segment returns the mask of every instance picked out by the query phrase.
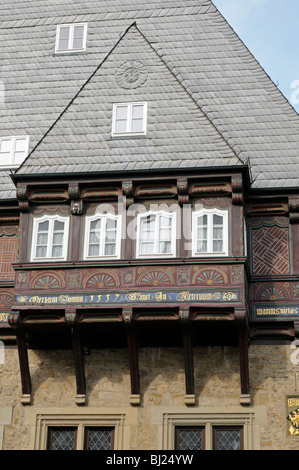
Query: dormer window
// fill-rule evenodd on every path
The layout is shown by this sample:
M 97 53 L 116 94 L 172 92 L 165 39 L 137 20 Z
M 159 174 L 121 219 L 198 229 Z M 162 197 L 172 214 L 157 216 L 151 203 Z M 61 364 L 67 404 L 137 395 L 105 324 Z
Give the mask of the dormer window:
M 146 134 L 147 114 L 147 103 L 124 103 L 120 104 L 114 104 L 113 108 L 112 137 L 125 136 L 142 136 Z
M 57 27 L 56 42 L 55 53 L 85 52 L 86 47 L 87 23 L 79 23 L 77 24 L 70 24 L 58 25 Z
M 29 136 L 16 136 L 12 137 L 6 137 L 0 138 L 0 167 L 12 168 L 17 167 L 24 161 L 28 154 L 29 140 Z

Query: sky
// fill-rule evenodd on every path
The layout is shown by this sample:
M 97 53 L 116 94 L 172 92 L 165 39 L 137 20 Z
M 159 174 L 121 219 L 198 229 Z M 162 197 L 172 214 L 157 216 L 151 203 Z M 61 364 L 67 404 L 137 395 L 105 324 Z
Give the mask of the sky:
M 212 0 L 214 4 L 229 23 L 251 52 L 272 80 L 298 113 L 299 113 L 299 29 L 298 25 L 299 15 L 299 0 Z

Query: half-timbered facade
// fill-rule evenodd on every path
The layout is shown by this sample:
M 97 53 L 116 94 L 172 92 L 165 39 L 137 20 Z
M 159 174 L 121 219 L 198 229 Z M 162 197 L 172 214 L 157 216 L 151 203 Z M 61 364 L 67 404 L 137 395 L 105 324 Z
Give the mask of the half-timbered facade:
M 129 4 L 124 0 L 108 8 L 106 2 L 92 0 L 83 4 L 52 2 L 33 2 L 24 16 L 24 2 L 15 2 L 12 10 L 3 8 L 0 30 L 3 52 L 1 77 L 3 88 L 0 140 L 1 188 L 0 233 L 1 360 L 0 369 L 0 442 L 3 449 L 217 449 L 299 449 L 299 380 L 296 349 L 299 327 L 299 256 L 296 249 L 299 238 L 298 155 L 299 117 L 209 0 L 154 2 L 150 6 L 142 0 Z

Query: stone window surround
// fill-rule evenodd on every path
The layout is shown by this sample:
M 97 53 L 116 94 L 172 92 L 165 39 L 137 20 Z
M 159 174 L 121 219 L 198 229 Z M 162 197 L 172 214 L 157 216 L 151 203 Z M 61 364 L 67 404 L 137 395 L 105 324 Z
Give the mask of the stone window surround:
M 0 407 L 0 450 L 4 449 L 3 448 L 3 445 L 4 429 L 6 425 L 11 425 L 12 421 L 12 414 L 13 408 L 11 407 Z
M 244 433 L 244 450 L 260 450 L 260 442 L 261 426 L 266 424 L 266 408 L 262 406 L 249 407 L 245 412 L 243 406 L 217 406 L 200 406 L 191 410 L 187 410 L 181 407 L 169 408 L 158 408 L 153 407 L 152 414 L 151 423 L 158 426 L 158 441 L 161 445 L 160 450 L 174 450 L 175 444 L 175 430 L 176 426 L 205 426 L 205 444 L 206 450 L 212 450 L 212 437 L 213 426 L 242 426 Z
M 48 427 L 68 426 L 77 427 L 77 449 L 83 449 L 84 441 L 84 426 L 109 427 L 114 427 L 114 450 L 124 450 L 130 448 L 131 427 L 137 425 L 137 411 L 133 408 L 115 408 L 99 407 L 95 408 L 81 409 L 77 407 L 69 408 L 44 408 L 34 408 L 26 410 L 25 419 L 25 424 L 30 426 L 30 437 L 29 450 L 46 450 L 47 446 Z

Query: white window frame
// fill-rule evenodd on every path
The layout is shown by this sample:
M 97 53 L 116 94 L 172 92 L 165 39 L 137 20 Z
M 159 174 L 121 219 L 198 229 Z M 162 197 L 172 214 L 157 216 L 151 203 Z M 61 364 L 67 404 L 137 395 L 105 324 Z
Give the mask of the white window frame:
M 55 53 L 58 54 L 63 54 L 75 52 L 82 52 L 86 51 L 87 29 L 87 23 L 70 23 L 68 24 L 61 24 L 57 25 L 56 35 L 55 48 Z M 74 35 L 74 31 L 76 26 L 83 26 L 84 30 L 82 48 L 74 48 L 73 45 Z M 70 29 L 70 33 L 68 39 L 68 48 L 66 49 L 59 49 L 60 30 L 64 27 L 69 27 Z
M 176 256 L 176 229 L 177 231 L 176 222 L 176 212 L 157 211 L 149 211 L 145 213 L 141 213 L 137 214 L 137 228 L 136 251 L 136 258 L 167 258 Z M 140 253 L 141 247 L 141 223 L 142 219 L 146 218 L 151 216 L 155 216 L 156 220 L 154 232 L 154 253 L 144 254 Z M 160 216 L 172 218 L 171 248 L 170 253 L 159 253 L 158 248 L 160 241 L 158 236 L 159 228 L 159 224 L 157 224 L 157 217 L 161 217 Z
M 84 250 L 84 259 L 119 259 L 121 251 L 121 241 L 122 219 L 120 215 L 108 214 L 96 214 L 93 216 L 87 216 L 85 222 Z M 100 219 L 105 224 L 105 228 L 101 227 L 100 236 L 100 251 L 99 255 L 88 255 L 89 247 L 89 238 L 91 222 L 95 221 Z M 115 255 L 105 255 L 105 239 L 107 219 L 115 220 L 117 224 L 116 229 L 116 236 Z
M 117 103 L 113 104 L 112 127 L 112 137 L 136 136 L 142 136 L 146 135 L 147 127 L 147 102 L 133 102 L 129 103 Z M 132 112 L 134 106 L 143 106 L 143 118 L 142 116 L 143 124 L 143 128 L 141 132 L 132 131 Z M 127 109 L 126 128 L 126 132 L 116 132 L 116 115 L 118 107 L 126 107 Z
M 211 209 L 203 209 L 199 211 L 193 212 L 192 217 L 192 257 L 199 257 L 214 256 L 212 257 L 228 256 L 229 247 L 228 238 L 228 210 L 220 210 L 216 208 Z M 213 215 L 217 215 L 223 217 L 223 251 L 219 252 L 213 252 Z M 207 252 L 197 252 L 197 219 L 203 216 L 207 215 Z
M 33 231 L 31 251 L 31 261 L 35 262 L 44 261 L 65 261 L 67 258 L 68 243 L 69 233 L 69 218 L 56 215 L 45 215 L 39 218 L 34 218 L 33 223 Z M 48 239 L 47 248 L 47 253 L 45 257 L 37 257 L 36 254 L 38 231 L 39 224 L 44 222 L 49 221 Z M 63 244 L 61 257 L 53 257 L 51 256 L 53 241 L 53 233 L 54 225 L 55 221 L 63 222 L 64 224 Z
M 0 138 L 0 149 L 1 147 L 1 143 L 4 141 L 10 141 L 11 145 L 10 146 L 10 153 L 9 162 L 2 164 L 1 161 L 1 152 L 0 155 L 0 167 L 1 169 L 8 168 L 18 168 L 23 162 L 27 157 L 28 156 L 29 144 L 29 137 L 28 135 L 18 136 L 20 135 L 16 136 L 5 136 Z M 22 162 L 16 163 L 15 162 L 15 158 L 16 144 L 18 140 L 22 140 L 25 142 L 24 146 L 24 150 L 25 156 Z

